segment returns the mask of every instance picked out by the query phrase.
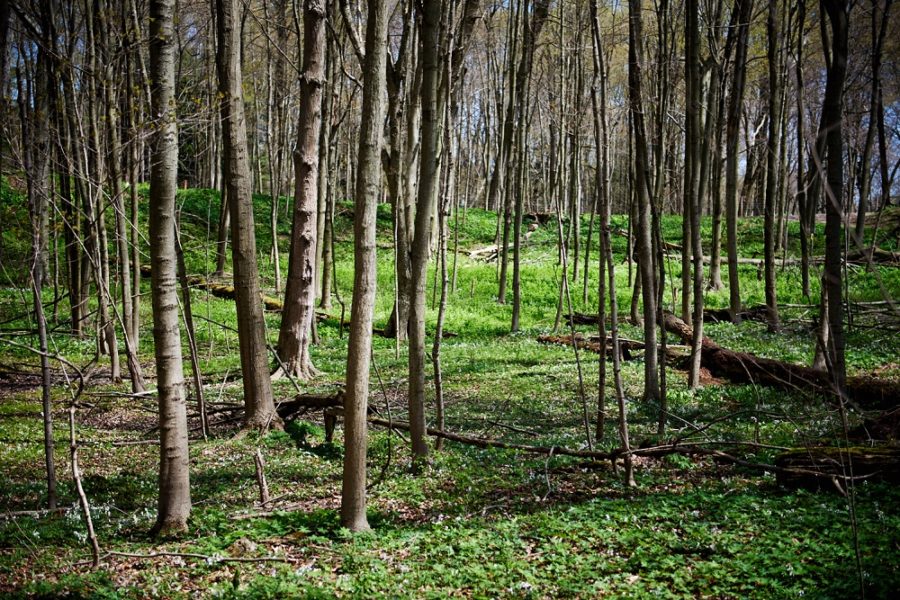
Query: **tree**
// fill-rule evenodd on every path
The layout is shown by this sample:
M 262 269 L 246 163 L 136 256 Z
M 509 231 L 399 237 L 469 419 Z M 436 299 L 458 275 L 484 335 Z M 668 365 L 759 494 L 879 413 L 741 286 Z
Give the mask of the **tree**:
M 865 221 L 865 217 L 871 192 L 872 172 L 870 166 L 878 120 L 878 112 L 883 103 L 883 95 L 881 79 L 882 54 L 889 21 L 889 14 L 891 6 L 893 0 L 885 0 L 882 9 L 880 0 L 872 1 L 871 24 L 872 48 L 872 76 L 867 130 L 863 152 L 860 163 L 859 201 L 855 229 L 855 235 L 862 243 Z M 881 19 L 877 18 L 881 12 Z
M 175 242 L 175 199 L 177 187 L 178 152 L 177 123 L 174 108 L 175 73 L 174 0 L 152 0 L 150 4 L 150 46 L 151 110 L 153 115 L 159 115 L 151 142 L 150 203 L 150 230 L 152 273 L 152 302 L 159 411 L 160 453 L 158 512 L 153 532 L 157 534 L 175 533 L 186 530 L 191 507 L 189 475 L 188 436 L 177 290 Z
M 318 374 L 309 357 L 316 291 L 316 260 L 320 130 L 322 118 L 322 87 L 324 83 L 325 35 L 326 3 L 322 0 L 306 0 L 304 4 L 303 71 L 300 80 L 300 110 L 297 145 L 294 154 L 295 182 L 295 200 L 287 284 L 278 345 L 281 361 L 288 374 L 301 379 L 309 379 Z
M 20 80 L 18 90 L 23 152 L 23 168 L 29 175 L 27 185 L 28 206 L 32 229 L 29 281 L 32 293 L 33 309 L 37 323 L 41 370 L 42 406 L 45 463 L 47 487 L 47 506 L 51 511 L 57 508 L 57 484 L 55 471 L 50 369 L 49 365 L 47 321 L 44 310 L 42 289 L 46 276 L 47 231 L 41 223 L 48 210 L 49 182 L 49 123 L 48 119 L 51 89 L 49 63 L 52 55 L 47 46 L 52 43 L 52 35 L 49 29 L 52 25 L 52 7 L 43 4 L 41 11 L 42 38 L 39 44 L 35 77 L 30 82 L 29 93 L 25 93 Z
M 699 384 L 701 349 L 703 322 L 703 259 L 700 226 L 702 208 L 700 156 L 702 143 L 700 126 L 701 114 L 701 91 L 699 47 L 700 43 L 699 22 L 699 8 L 697 0 L 687 0 L 685 12 L 687 21 L 685 33 L 686 51 L 686 110 L 685 153 L 686 171 L 683 220 L 691 222 L 688 228 L 691 237 L 683 239 L 683 256 L 687 255 L 689 246 L 693 261 L 693 315 L 694 337 L 691 344 L 691 357 L 689 377 L 690 388 L 696 388 Z M 687 285 L 682 290 L 683 298 L 688 298 Z
M 513 305 L 511 325 L 511 332 L 518 332 L 521 308 L 520 261 L 522 219 L 525 188 L 522 184 L 524 180 L 524 170 L 527 163 L 525 142 L 527 106 L 532 68 L 537 40 L 549 14 L 549 0 L 538 0 L 533 7 L 531 18 L 524 17 L 525 29 L 523 39 L 523 53 L 517 70 L 515 83 L 516 87 L 515 98 L 518 98 L 514 120 L 515 141 L 518 152 L 516 181 L 507 183 L 508 190 L 515 194 L 513 222 Z M 500 251 L 502 255 L 500 291 L 501 298 L 505 298 L 506 259 L 508 252 L 508 218 L 504 223 L 504 241 Z M 576 233 L 579 227 L 573 226 Z M 577 264 L 577 253 L 574 264 Z
M 440 180 L 442 129 L 446 99 L 441 92 L 442 63 L 441 58 L 443 31 L 441 25 L 445 2 L 441 0 L 419 4 L 421 16 L 420 54 L 422 65 L 421 108 L 421 150 L 418 195 L 416 206 L 415 227 L 411 255 L 411 270 L 409 326 L 409 389 L 408 400 L 410 419 L 410 436 L 415 457 L 421 458 L 427 455 L 428 447 L 425 441 L 425 413 L 424 408 L 425 386 L 425 290 L 432 226 L 432 217 L 437 200 Z
M 726 241 L 728 258 L 730 310 L 732 321 L 736 323 L 740 321 L 741 303 L 739 284 L 737 234 L 738 202 L 738 190 L 739 132 L 746 76 L 746 68 L 750 21 L 752 13 L 753 0 L 737 0 L 734 10 L 738 12 L 735 57 L 727 110 L 726 133 L 726 181 L 725 186 L 726 208 Z
M 629 45 L 628 94 L 634 141 L 634 189 L 637 199 L 637 248 L 641 286 L 644 340 L 647 350 L 644 362 L 644 375 L 645 387 L 643 396 L 644 402 L 657 402 L 659 398 L 659 381 L 657 369 L 657 355 L 654 350 L 657 346 L 656 318 L 657 314 L 657 295 L 652 246 L 652 235 L 650 219 L 651 203 L 649 196 L 649 183 L 647 142 L 644 118 L 642 95 L 643 30 L 641 0 L 629 0 Z
M 850 3 L 846 0 L 821 0 L 821 6 L 826 13 L 831 26 L 832 37 L 829 51 L 828 44 L 822 44 L 826 54 L 827 76 L 819 137 L 824 136 L 827 150 L 825 248 L 825 258 L 823 282 L 827 304 L 827 320 L 830 332 L 825 350 L 828 365 L 832 378 L 835 392 L 841 395 L 845 393 L 846 374 L 845 355 L 845 338 L 843 330 L 843 286 L 841 266 L 842 258 L 842 201 L 844 189 L 843 173 L 842 102 L 847 69 L 849 17 Z
M 362 117 L 359 141 L 355 188 L 354 239 L 354 280 L 344 405 L 345 413 L 345 448 L 340 516 L 341 524 L 354 532 L 367 531 L 369 527 L 366 515 L 366 491 L 367 413 L 372 337 L 372 324 L 376 287 L 376 209 L 381 190 L 381 175 L 380 158 L 384 112 L 386 45 L 388 14 L 385 0 L 371 0 L 368 5 L 365 51 Z
M 247 139 L 242 90 L 242 77 L 240 59 L 240 28 L 236 26 L 236 0 L 216 0 L 218 43 L 216 60 L 218 75 L 224 154 L 224 175 L 231 215 L 232 258 L 234 274 L 235 300 L 243 382 L 245 411 L 244 428 L 264 430 L 280 421 L 275 413 L 272 388 L 267 361 L 267 349 L 259 283 Z
M 780 175 L 779 162 L 779 144 L 781 124 L 782 99 L 780 46 L 781 42 L 779 4 L 776 0 L 769 0 L 767 23 L 768 83 L 768 124 L 765 190 L 764 265 L 765 277 L 765 294 L 769 331 L 777 331 L 779 324 L 775 276 L 775 238 L 777 234 L 775 220 L 776 197 Z

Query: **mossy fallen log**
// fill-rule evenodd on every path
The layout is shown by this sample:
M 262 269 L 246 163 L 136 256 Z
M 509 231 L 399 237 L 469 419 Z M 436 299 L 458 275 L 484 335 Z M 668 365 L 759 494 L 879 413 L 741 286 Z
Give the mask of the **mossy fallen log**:
M 841 482 L 851 478 L 855 480 L 862 479 L 895 483 L 900 482 L 900 448 L 894 447 L 813 447 L 793 449 L 776 456 L 775 464 L 783 470 L 775 472 L 778 483 L 792 488 L 823 489 L 833 488 L 839 491 L 844 492 Z
M 709 370 L 712 375 L 737 383 L 752 383 L 796 391 L 803 391 L 821 394 L 832 399 L 836 397 L 828 372 L 809 367 L 761 357 L 748 353 L 731 351 L 720 346 L 705 336 L 701 346 L 701 366 Z M 885 410 L 900 406 L 900 381 L 866 376 L 847 377 L 846 386 L 847 398 L 859 408 Z M 671 313 L 664 312 L 664 325 L 666 330 L 677 335 L 685 344 L 690 344 L 693 334 L 693 328 Z
M 200 276 L 194 275 L 188 275 L 185 280 L 190 287 L 207 291 L 212 295 L 219 298 L 235 300 L 235 291 L 233 285 L 211 282 Z M 259 294 L 266 310 L 273 312 L 280 312 L 283 308 L 282 301 L 264 294 Z M 141 265 L 141 274 L 148 277 L 153 274 L 150 265 Z

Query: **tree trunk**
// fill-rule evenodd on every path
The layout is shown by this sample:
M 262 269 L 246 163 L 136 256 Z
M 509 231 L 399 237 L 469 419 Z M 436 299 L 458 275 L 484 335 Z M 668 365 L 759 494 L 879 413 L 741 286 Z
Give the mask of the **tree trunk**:
M 311 331 L 314 314 L 316 279 L 315 274 L 319 163 L 319 148 L 321 120 L 322 86 L 324 82 L 325 22 L 325 3 L 321 0 L 306 0 L 304 4 L 303 73 L 300 79 L 300 113 L 298 125 L 298 138 L 294 156 L 295 172 L 295 200 L 287 284 L 279 338 L 278 349 L 286 374 L 305 380 L 313 378 L 317 373 L 310 356 Z
M 178 310 L 175 250 L 175 200 L 177 185 L 178 151 L 174 88 L 175 47 L 173 18 L 174 14 L 174 0 L 150 0 L 150 77 L 152 82 L 151 115 L 160 115 L 151 140 L 150 227 L 152 278 L 153 332 L 155 347 L 159 409 L 160 457 L 158 514 L 153 533 L 163 535 L 185 531 L 191 507 L 189 475 L 188 434 Z
M 734 10 L 738 11 L 735 57 L 727 111 L 726 134 L 726 163 L 725 167 L 726 177 L 725 189 L 726 207 L 726 241 L 727 247 L 730 308 L 733 322 L 738 323 L 742 305 L 739 280 L 737 228 L 738 208 L 738 187 L 739 133 L 745 83 L 750 21 L 752 14 L 753 0 L 737 0 Z
M 769 0 L 767 19 L 767 43 L 768 65 L 768 128 L 766 162 L 764 247 L 765 299 L 769 314 L 768 327 L 770 331 L 777 331 L 779 327 L 775 272 L 775 238 L 777 234 L 775 219 L 776 200 L 780 175 L 778 166 L 781 114 L 782 107 L 781 74 L 780 6 L 776 0 Z
M 641 285 L 644 341 L 648 348 L 657 348 L 656 322 L 657 314 L 657 298 L 650 217 L 651 203 L 648 193 L 648 159 L 642 96 L 643 29 L 641 0 L 629 0 L 629 103 L 634 133 L 635 173 L 635 190 L 637 201 L 637 247 Z M 644 368 L 644 386 L 643 400 L 647 403 L 656 404 L 659 400 L 659 384 L 656 352 L 649 352 L 645 355 Z
M 236 19 L 236 0 L 216 0 L 218 41 L 217 61 L 224 149 L 224 171 L 231 214 L 232 257 L 238 332 L 243 380 L 245 411 L 244 426 L 248 429 L 266 430 L 271 425 L 280 425 L 280 420 L 275 413 L 271 381 L 268 368 L 263 310 L 259 300 L 260 294 L 251 188 L 251 180 L 242 92 L 242 80 L 240 60 L 240 31 Z
M 689 376 L 689 387 L 693 389 L 699 386 L 700 356 L 700 342 L 702 338 L 703 320 L 703 255 L 701 243 L 700 220 L 702 210 L 700 154 L 703 143 L 701 139 L 701 89 L 699 47 L 700 43 L 699 20 L 699 9 L 697 0 L 687 0 L 685 11 L 687 21 L 685 33 L 686 41 L 686 108 L 685 155 L 687 176 L 685 182 L 685 214 L 682 219 L 690 221 L 690 239 L 684 237 L 682 245 L 682 256 L 686 256 L 690 245 L 693 266 L 693 306 L 692 321 L 694 325 L 694 338 L 691 344 L 691 356 Z M 685 285 L 683 291 L 683 302 L 690 298 Z M 683 272 L 682 277 L 683 285 L 687 284 Z
M 381 175 L 380 158 L 384 109 L 383 96 L 385 92 L 386 42 L 388 14 L 385 0 L 371 0 L 368 5 L 368 13 L 365 50 L 362 117 L 357 164 L 354 221 L 354 282 L 345 394 L 345 448 L 340 516 L 341 524 L 354 532 L 367 531 L 369 527 L 366 515 L 366 493 L 367 411 L 372 338 L 372 321 L 376 289 L 376 211 L 381 189 Z
M 22 82 L 18 83 L 18 90 L 23 152 L 23 168 L 28 175 L 27 182 L 28 208 L 32 226 L 31 261 L 29 277 L 35 315 L 37 321 L 41 371 L 43 434 L 47 489 L 47 506 L 51 511 L 57 508 L 57 484 L 55 470 L 50 369 L 49 365 L 47 325 L 42 300 L 42 286 L 45 278 L 43 257 L 47 246 L 46 231 L 40 225 L 44 215 L 48 212 L 49 182 L 49 143 L 50 74 L 48 50 L 41 46 L 38 53 L 35 79 L 31 83 L 30 97 L 27 97 Z M 51 32 L 46 30 L 52 23 L 49 9 L 42 10 L 42 19 L 44 43 L 52 36 Z
M 842 201 L 844 188 L 843 174 L 842 106 L 844 86 L 847 70 L 849 15 L 850 6 L 847 0 L 822 0 L 821 4 L 828 16 L 832 32 L 830 65 L 828 69 L 823 107 L 822 120 L 824 128 L 818 135 L 826 137 L 827 153 L 825 248 L 824 282 L 828 306 L 827 315 L 830 332 L 827 354 L 834 390 L 843 396 L 846 387 L 845 342 L 843 326 L 842 271 Z
M 803 295 L 808 299 L 811 293 L 809 271 L 809 253 L 810 233 L 806 215 L 808 211 L 807 205 L 809 201 L 807 195 L 808 182 L 804 171 L 805 121 L 803 94 L 799 91 L 803 90 L 803 51 L 805 43 L 805 37 L 804 30 L 806 18 L 805 0 L 798 0 L 797 14 L 798 34 L 795 62 L 796 107 L 797 171 L 797 201 L 800 229 L 801 265 L 801 283 Z
M 443 118 L 446 99 L 441 93 L 442 62 L 441 57 L 444 35 L 441 25 L 444 3 L 436 0 L 422 7 L 421 17 L 422 21 L 420 54 L 422 65 L 421 107 L 422 111 L 420 173 L 411 258 L 409 341 L 409 396 L 410 434 L 414 456 L 418 459 L 428 456 L 428 448 L 425 438 L 425 314 L 426 310 L 425 295 L 429 249 L 432 231 L 432 217 L 439 192 Z
M 868 119 L 868 125 L 863 152 L 860 162 L 861 174 L 859 194 L 859 202 L 855 227 L 855 234 L 861 244 L 863 241 L 865 217 L 869 202 L 872 174 L 870 165 L 878 119 L 878 108 L 882 102 L 881 75 L 882 53 L 889 20 L 889 12 L 893 0 L 886 0 L 881 13 L 880 27 L 878 16 L 881 1 L 877 0 L 872 3 L 871 25 L 872 47 L 872 74 L 870 104 Z

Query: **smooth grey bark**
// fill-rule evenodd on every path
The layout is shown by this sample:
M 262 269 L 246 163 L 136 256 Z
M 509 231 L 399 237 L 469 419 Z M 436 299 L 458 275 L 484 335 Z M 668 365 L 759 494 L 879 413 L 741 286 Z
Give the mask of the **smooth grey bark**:
M 384 113 L 386 46 L 388 15 L 385 0 L 370 0 L 368 8 L 363 76 L 363 102 L 355 187 L 354 236 L 354 280 L 344 406 L 345 414 L 345 445 L 340 516 L 341 524 L 354 532 L 370 530 L 366 515 L 367 412 L 372 341 L 372 325 L 376 287 L 376 211 L 381 192 L 381 170 L 380 159 Z
M 150 200 L 149 204 L 150 220 L 152 299 L 159 413 L 160 454 L 158 513 L 153 532 L 162 535 L 185 531 L 191 508 L 187 421 L 178 308 L 175 243 L 175 199 L 177 188 L 178 146 L 174 88 L 175 45 L 174 40 L 174 0 L 150 0 L 150 44 L 151 114 L 158 116 L 151 143 Z
M 216 62 L 218 75 L 224 154 L 224 174 L 231 214 L 232 259 L 234 275 L 235 301 L 245 407 L 244 425 L 246 429 L 267 430 L 270 425 L 279 426 L 280 420 L 275 411 L 271 381 L 269 374 L 264 321 L 260 293 L 251 188 L 251 179 L 242 91 L 242 79 L 240 59 L 240 31 L 236 17 L 236 0 L 216 0 L 218 41 Z
M 303 70 L 300 80 L 300 113 L 298 123 L 298 137 L 294 155 L 295 179 L 295 201 L 287 282 L 278 345 L 278 349 L 285 374 L 304 380 L 311 379 L 318 374 L 311 360 L 310 351 L 316 289 L 316 260 L 320 130 L 321 124 L 322 87 L 324 83 L 325 35 L 325 4 L 323 0 L 304 0 Z

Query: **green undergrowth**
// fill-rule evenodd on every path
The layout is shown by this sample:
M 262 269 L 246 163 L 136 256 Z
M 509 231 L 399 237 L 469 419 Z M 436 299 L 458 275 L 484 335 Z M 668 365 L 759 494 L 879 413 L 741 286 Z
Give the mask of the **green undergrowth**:
M 520 597 L 847 598 L 860 591 L 854 539 L 860 549 L 862 584 L 870 598 L 887 597 L 900 586 L 900 498 L 895 488 L 864 481 L 854 487 L 855 539 L 847 499 L 834 494 L 787 491 L 776 484 L 773 474 L 716 463 L 701 455 L 636 458 L 638 488 L 626 489 L 609 463 L 448 444 L 414 477 L 406 441 L 377 428 L 371 431 L 369 449 L 369 520 L 375 532 L 358 536 L 341 529 L 337 513 L 341 483 L 342 430 L 326 445 L 321 412 L 308 413 L 264 437 L 234 437 L 240 422 L 227 410 L 243 401 L 234 302 L 194 288 L 191 297 L 205 398 L 215 412 L 210 439 L 202 440 L 190 391 L 192 517 L 188 535 L 156 542 L 146 537 L 155 517 L 158 450 L 141 442 L 157 438 L 155 397 L 131 398 L 128 382 L 110 382 L 108 356 L 97 357 L 92 326 L 82 339 L 69 334 L 68 299 L 50 282 L 44 289 L 52 352 L 93 373 L 75 417 L 84 487 L 102 550 L 142 554 L 165 552 L 202 555 L 147 558 L 106 556 L 99 572 L 89 570 L 84 526 L 69 468 L 67 411 L 76 373 L 52 360 L 55 455 L 63 513 L 0 519 L 0 596 L 131 598 Z M 447 430 L 520 444 L 586 450 L 585 412 L 594 450 L 619 447 L 611 367 L 604 396 L 606 427 L 598 433 L 598 355 L 537 341 L 537 336 L 554 332 L 561 271 L 554 223 L 539 227 L 522 246 L 522 329 L 510 334 L 511 289 L 506 304 L 498 303 L 497 264 L 468 254 L 494 244 L 496 214 L 475 207 L 460 215 L 458 257 L 450 241 L 449 270 L 457 265 L 456 285 L 449 293 L 441 355 Z M 688 391 L 683 370 L 667 369 L 668 432 L 657 435 L 659 407 L 642 401 L 643 363 L 640 352 L 621 366 L 633 446 L 651 447 L 677 437 L 685 443 L 715 442 L 746 462 L 771 464 L 781 449 L 844 442 L 840 413 L 808 393 L 713 381 Z M 5 344 L 0 349 L 0 512 L 40 509 L 45 497 L 38 356 L 26 348 Z M 705 333 L 724 347 L 804 364 L 812 360 L 819 272 L 814 269 L 809 299 L 802 294 L 799 268 L 788 265 L 777 271 L 782 328 L 771 334 L 762 322 L 707 324 Z M 311 355 L 322 376 L 300 384 L 302 391 L 333 392 L 344 382 L 352 277 L 352 204 L 340 201 L 335 217 L 336 288 Z M 23 278 L 28 223 L 7 189 L 0 202 L 4 225 L 0 296 L 1 338 L 36 348 L 30 293 Z M 900 338 L 884 312 L 854 305 L 847 349 L 849 373 L 900 377 Z M 181 190 L 178 197 L 187 271 L 205 278 L 212 272 L 219 198 L 213 190 Z M 406 421 L 407 347 L 375 335 L 369 401 L 381 417 Z M 378 289 L 374 326 L 383 327 L 392 309 L 394 284 L 390 206 L 378 207 Z M 852 303 L 881 301 L 900 293 L 900 269 L 879 266 L 875 272 L 849 265 L 847 290 Z M 626 321 L 635 269 L 625 262 L 625 237 L 613 237 L 622 337 L 641 340 L 642 330 Z M 259 264 L 264 293 L 278 298 L 270 256 L 269 198 L 255 196 Z M 593 232 L 585 301 L 583 261 L 571 285 L 572 311 L 597 312 L 597 231 Z M 139 357 L 152 388 L 154 373 L 149 280 L 143 280 Z M 756 265 L 741 265 L 739 273 L 745 306 L 763 303 L 763 283 Z M 762 220 L 741 220 L 741 256 L 756 257 L 761 252 Z M 667 258 L 666 308 L 680 307 L 680 259 Z M 271 505 L 261 508 L 253 456 L 258 447 L 265 458 Z M 282 198 L 278 217 L 282 275 L 286 275 L 289 223 Z M 426 330 L 435 331 L 434 264 L 428 274 Z M 664 239 L 680 244 L 680 216 L 665 216 Z M 276 344 L 280 314 L 266 312 L 266 339 Z M 708 307 L 728 306 L 728 288 L 705 293 Z M 789 223 L 788 258 L 797 256 L 799 227 Z M 279 401 L 297 394 L 291 381 L 274 382 Z M 286 562 L 221 562 L 221 558 L 278 558 Z M 614 228 L 627 228 L 626 218 L 614 216 Z M 860 425 L 860 415 L 850 413 L 848 427 Z M 587 336 L 597 328 L 577 326 Z M 564 318 L 558 332 L 570 333 Z

